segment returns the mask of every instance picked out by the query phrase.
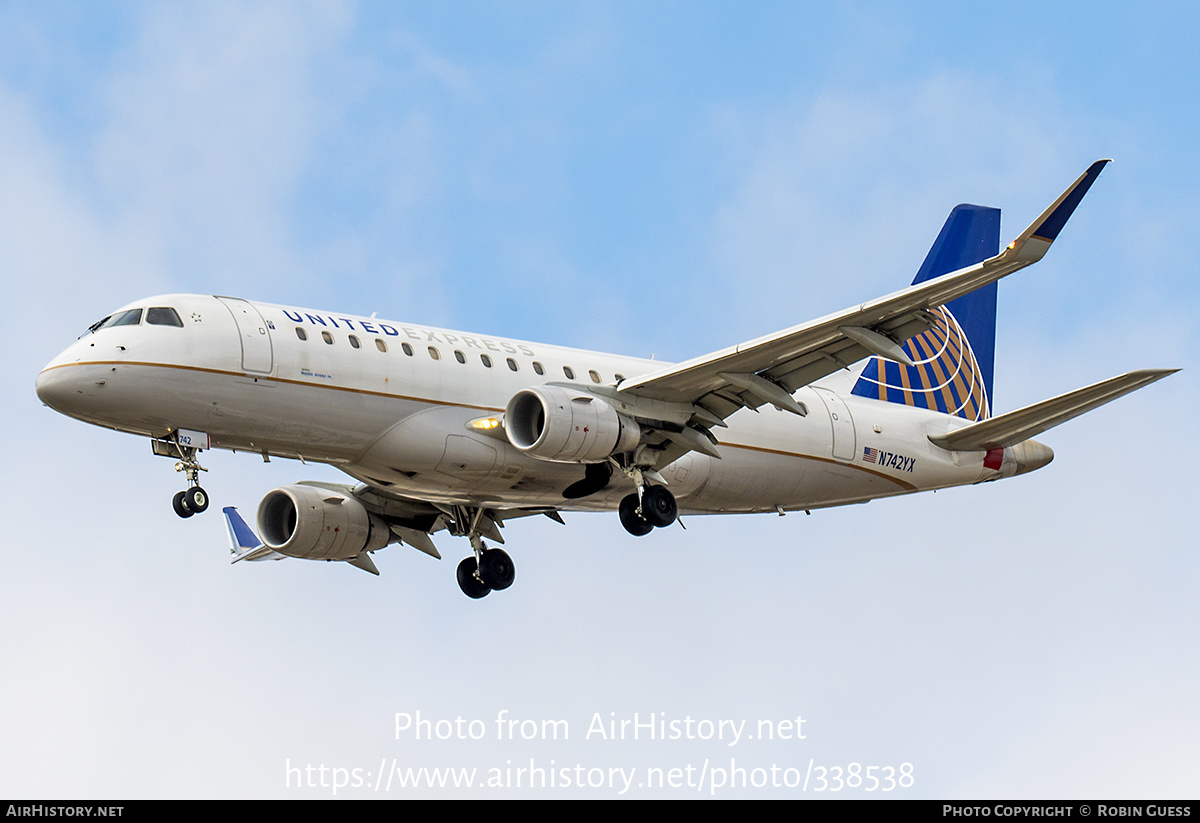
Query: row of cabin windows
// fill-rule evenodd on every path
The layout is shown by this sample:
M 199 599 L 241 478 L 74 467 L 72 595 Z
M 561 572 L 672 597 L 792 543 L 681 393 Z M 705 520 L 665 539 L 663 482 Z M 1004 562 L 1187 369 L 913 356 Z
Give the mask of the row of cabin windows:
M 441 359 L 440 350 L 430 345 L 427 349 L 430 358 L 436 361 Z M 519 371 L 519 365 L 513 357 L 507 357 L 505 361 L 509 369 L 514 372 Z M 536 374 L 545 375 L 545 368 L 541 362 L 534 360 L 531 365 Z M 414 349 L 408 342 L 401 342 L 401 348 L 405 355 L 414 357 Z M 387 343 L 381 338 L 375 338 L 376 349 L 383 353 L 388 351 Z M 493 364 L 491 356 L 487 354 L 480 354 L 480 361 L 487 368 L 492 368 Z M 466 364 L 468 357 L 460 350 L 454 350 L 455 359 L 461 364 Z M 569 366 L 563 365 L 563 373 L 568 379 L 576 380 L 575 371 Z M 356 335 L 349 335 L 348 339 L 352 348 L 361 349 L 361 342 Z M 589 370 L 588 374 L 593 383 L 601 384 L 602 378 L 596 370 Z M 296 330 L 297 337 L 302 341 L 307 341 L 308 337 L 306 329 L 298 326 Z M 328 331 L 322 331 L 321 336 L 325 343 L 330 345 L 334 343 L 333 335 Z M 613 375 L 618 383 L 625 379 L 623 375 Z

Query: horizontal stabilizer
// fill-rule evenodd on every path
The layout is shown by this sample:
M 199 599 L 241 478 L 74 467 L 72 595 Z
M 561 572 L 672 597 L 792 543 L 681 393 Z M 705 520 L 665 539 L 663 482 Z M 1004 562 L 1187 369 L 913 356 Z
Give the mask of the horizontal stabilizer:
M 1013 446 L 1056 426 L 1174 373 L 1177 369 L 1141 370 L 1128 373 L 956 430 L 944 435 L 930 436 L 930 441 L 942 448 L 958 451 L 982 451 Z

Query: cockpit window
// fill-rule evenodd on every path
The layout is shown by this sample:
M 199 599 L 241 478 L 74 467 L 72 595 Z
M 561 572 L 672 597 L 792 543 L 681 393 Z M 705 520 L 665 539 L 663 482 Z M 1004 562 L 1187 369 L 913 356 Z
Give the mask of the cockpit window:
M 124 311 L 112 316 L 100 328 L 131 325 L 137 325 L 141 323 L 142 308 Z
M 141 323 L 142 308 L 128 310 L 111 315 L 94 324 L 88 329 L 88 333 L 95 333 L 101 329 L 118 326 L 137 325 Z
M 151 325 L 174 326 L 179 327 L 183 326 L 181 319 L 175 309 L 170 307 L 152 307 L 147 309 L 146 314 L 146 322 Z

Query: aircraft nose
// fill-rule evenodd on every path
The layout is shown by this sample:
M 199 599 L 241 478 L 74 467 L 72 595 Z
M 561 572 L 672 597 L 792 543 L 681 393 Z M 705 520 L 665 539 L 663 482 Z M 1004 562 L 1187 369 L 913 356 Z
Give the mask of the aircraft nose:
M 64 414 L 72 415 L 85 399 L 87 391 L 86 387 L 87 381 L 78 369 L 49 366 L 37 376 L 35 390 L 40 400 L 49 407 Z
M 48 368 L 39 373 L 36 380 L 36 392 L 40 400 L 49 407 L 59 410 L 62 403 L 62 397 L 64 393 L 70 394 L 70 389 L 64 386 L 64 382 L 57 373 L 60 369 Z

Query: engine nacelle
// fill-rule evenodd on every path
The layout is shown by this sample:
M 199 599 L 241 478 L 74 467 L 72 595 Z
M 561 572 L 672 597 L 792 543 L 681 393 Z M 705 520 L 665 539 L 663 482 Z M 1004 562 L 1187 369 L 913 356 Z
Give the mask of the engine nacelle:
M 642 432 L 635 421 L 619 412 L 608 402 L 597 396 L 556 386 L 541 386 L 517 392 L 507 405 L 504 424 L 509 441 L 520 450 L 544 460 L 562 462 L 601 462 L 611 455 L 633 450 L 640 442 Z
M 258 509 L 257 521 L 261 538 L 266 546 L 281 554 L 297 558 L 337 560 L 351 559 L 363 551 L 384 548 L 391 540 L 391 531 L 386 522 L 371 513 L 357 500 L 337 492 L 312 486 L 293 485 L 274 489 L 263 498 Z

